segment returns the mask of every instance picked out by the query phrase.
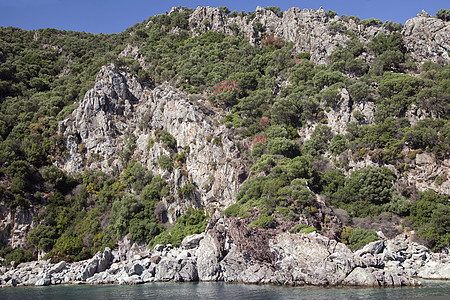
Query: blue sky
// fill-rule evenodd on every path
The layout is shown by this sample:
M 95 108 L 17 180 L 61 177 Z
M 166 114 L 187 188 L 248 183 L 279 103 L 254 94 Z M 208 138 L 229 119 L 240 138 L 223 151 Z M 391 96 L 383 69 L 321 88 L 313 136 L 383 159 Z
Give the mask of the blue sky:
M 285 10 L 291 7 L 308 8 L 317 9 L 322 6 L 326 10 L 334 10 L 340 15 L 344 14 L 358 16 L 362 19 L 373 17 L 383 21 L 390 20 L 403 23 L 408 19 L 415 16 L 424 9 L 433 16 L 438 10 L 444 8 L 449 9 L 449 2 L 441 0 L 360 0 L 342 1 L 334 0 L 312 1 L 308 0 L 298 1 L 260 1 L 230 0 L 211 1 L 181 0 L 175 1 L 169 0 L 149 1 L 137 0 L 112 0 L 106 1 L 90 0 L 0 0 L 0 26 L 5 27 L 10 26 L 19 27 L 27 30 L 43 28 L 51 28 L 98 33 L 110 33 L 119 32 L 154 15 L 164 13 L 174 6 L 184 6 L 194 8 L 198 6 L 226 6 L 231 10 L 255 11 L 256 6 L 278 6 Z

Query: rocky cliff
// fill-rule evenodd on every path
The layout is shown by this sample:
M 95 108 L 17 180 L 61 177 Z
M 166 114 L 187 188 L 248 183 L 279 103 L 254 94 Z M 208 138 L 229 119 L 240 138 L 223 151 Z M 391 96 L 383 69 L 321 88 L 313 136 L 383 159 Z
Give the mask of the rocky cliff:
M 245 162 L 241 160 L 239 140 L 234 139 L 233 131 L 218 123 L 219 115 L 206 107 L 205 98 L 190 99 L 188 95 L 168 84 L 153 87 L 140 84 L 135 77 L 110 65 L 102 68 L 98 75 L 94 88 L 87 92 L 83 100 L 69 118 L 61 122 L 59 130 L 66 138 L 67 157 L 58 163 L 60 167 L 70 173 L 75 174 L 87 169 L 101 170 L 111 174 L 117 173 L 125 168 L 130 159 L 139 162 L 156 174 L 160 174 L 173 184 L 172 195 L 176 195 L 176 190 L 189 183 L 193 184 L 197 189 L 187 199 L 166 200 L 171 222 L 189 207 L 205 208 L 211 213 L 217 209 L 221 210 L 232 204 L 236 193 L 240 185 L 246 177 L 246 169 Z M 156 163 L 161 156 L 171 152 L 186 153 L 186 161 L 182 166 L 171 171 L 162 169 Z M 158 142 L 158 134 L 162 131 L 167 131 L 176 139 L 176 148 L 171 149 Z
M 274 36 L 293 43 L 297 53 L 305 52 L 310 53 L 312 61 L 323 64 L 327 62 L 327 58 L 338 46 L 343 45 L 352 37 L 346 33 L 353 32 L 361 42 L 366 43 L 375 36 L 381 33 L 390 33 L 387 29 L 381 26 L 365 25 L 356 23 L 354 19 L 343 18 L 336 15 L 331 17 L 321 7 L 320 10 L 291 8 L 280 16 L 267 8 L 257 7 L 253 17 L 243 16 L 232 17 L 217 8 L 207 7 L 197 7 L 188 21 L 193 34 L 200 34 L 209 30 L 231 34 L 242 32 L 254 43 L 263 36 Z M 403 39 L 407 48 L 417 62 L 423 62 L 430 59 L 434 61 L 444 60 L 449 61 L 450 42 L 448 22 L 432 17 L 427 12 L 423 12 L 406 22 L 402 31 Z M 262 24 L 263 32 L 256 31 L 257 23 Z M 370 60 L 370 56 L 365 58 Z
M 325 147 L 320 154 L 295 161 L 291 156 L 302 156 L 307 142 L 314 136 L 315 129 L 326 124 L 332 135 L 348 133 L 349 125 L 377 125 L 376 116 L 381 96 L 352 99 L 349 86 L 358 80 L 358 75 L 327 69 L 330 54 L 354 37 L 365 46 L 376 36 L 391 33 L 387 26 L 366 24 L 318 10 L 292 8 L 282 14 L 259 7 L 249 15 L 230 15 L 218 8 L 198 7 L 189 14 L 187 30 L 172 26 L 166 34 L 200 35 L 212 30 L 234 36 L 243 35 L 259 48 L 269 36 L 294 44 L 288 55 L 290 72 L 302 61 L 295 56 L 302 53 L 320 67 L 309 66 L 310 78 L 293 89 L 284 69 L 270 79 L 264 63 L 252 85 L 266 90 L 259 108 L 251 101 L 253 90 L 242 98 L 251 109 L 260 110 L 250 125 L 235 126 L 227 117 L 247 119 L 247 112 L 232 116 L 237 109 L 218 105 L 211 100 L 214 86 L 195 86 L 197 94 L 188 94 L 176 76 L 170 81 L 141 80 L 131 65 L 135 63 L 146 72 L 155 67 L 151 59 L 141 54 L 146 42 L 130 42 L 122 47 L 118 58 L 135 60 L 130 63 L 104 65 L 97 74 L 93 87 L 87 91 L 75 110 L 59 122 L 56 136 L 63 142 L 63 151 L 51 157 L 55 166 L 76 177 L 87 171 L 101 171 L 117 181 L 133 160 L 165 180 L 168 190 L 161 200 L 167 210 L 167 220 L 153 218 L 168 228 L 190 208 L 201 208 L 211 218 L 205 233 L 185 238 L 180 248 L 161 244 L 153 249 L 127 240 L 132 234 L 118 239 L 118 249 L 100 251 L 91 259 L 73 263 L 41 261 L 5 267 L 0 270 L 0 285 L 5 286 L 71 283 L 140 283 L 154 281 L 216 281 L 302 285 L 398 286 L 420 284 L 414 277 L 449 279 L 448 248 L 438 255 L 414 242 L 409 231 L 391 240 L 383 239 L 354 252 L 340 242 L 343 225 L 353 225 L 346 214 L 328 207 L 330 199 L 321 193 L 327 179 L 321 175 L 338 168 L 348 178 L 355 171 L 371 166 L 387 167 L 393 173 L 388 194 L 395 190 L 402 203 L 379 202 L 384 205 L 411 205 L 422 191 L 433 190 L 445 197 L 450 195 L 450 161 L 445 150 L 415 149 L 402 140 L 404 134 L 423 119 L 435 120 L 441 117 L 430 109 L 405 101 L 404 124 L 407 129 L 395 136 L 397 156 L 388 163 L 377 159 L 389 144 L 370 148 L 366 140 L 337 154 Z M 400 33 L 405 52 L 417 66 L 428 60 L 438 62 L 435 72 L 450 61 L 450 24 L 423 13 L 407 21 Z M 0 239 L 15 248 L 27 246 L 26 239 L 39 210 L 38 206 L 13 211 L 3 204 L 0 208 Z M 113 203 L 122 203 L 126 192 L 131 194 L 137 208 L 143 202 L 135 189 L 123 185 L 113 200 L 108 199 L 98 216 L 94 215 L 98 190 L 88 192 L 73 213 L 98 229 L 97 243 L 107 231 Z M 79 195 L 79 191 L 58 190 L 56 182 L 51 184 L 38 178 L 36 185 L 48 194 L 30 192 L 26 196 L 40 204 L 50 204 L 51 198 L 61 207 Z M 235 203 L 240 189 L 247 180 L 272 176 L 271 187 L 253 185 L 254 191 L 242 205 L 252 205 L 243 217 L 242 212 L 224 216 L 223 211 Z M 267 110 L 276 104 L 280 115 L 297 105 L 292 122 L 276 120 Z M 380 228 L 391 226 L 389 238 L 402 231 L 400 215 Z M 289 232 L 296 224 L 314 227 L 320 233 L 294 234 Z M 366 49 L 350 59 L 373 63 L 377 56 Z M 62 237 L 75 240 L 92 245 L 94 240 L 87 232 L 79 236 Z M 333 104 L 322 99 L 322 94 L 338 84 Z M 362 82 L 376 94 L 381 76 Z M 287 152 L 265 146 L 266 138 L 280 143 L 279 147 L 292 146 Z M 444 120 L 442 130 L 429 133 L 433 142 L 445 139 Z M 254 226 L 262 215 L 276 222 Z M 421 88 L 429 88 L 435 78 L 428 74 Z M 263 148 L 258 156 L 251 152 L 259 140 Z M 419 78 L 421 73 L 413 65 L 410 77 Z M 295 88 L 307 90 L 305 94 L 289 95 Z M 306 117 L 301 112 L 305 107 L 315 111 Z M 269 154 L 273 162 L 260 160 L 262 154 Z M 344 186 L 345 177 L 330 183 Z M 285 194 L 270 190 L 274 187 L 283 187 Z M 267 125 L 276 127 L 270 138 Z M 448 100 L 448 90 L 437 96 Z M 61 232 L 50 240 L 55 246 Z M 153 206 L 147 216 L 157 216 Z M 250 168 L 261 162 L 259 171 Z M 184 9 L 174 8 L 169 15 Z M 43 175 L 46 166 L 36 172 Z M 401 207 L 403 215 L 410 208 Z M 34 123 L 28 127 L 41 129 Z M 169 162 L 161 163 L 167 157 Z

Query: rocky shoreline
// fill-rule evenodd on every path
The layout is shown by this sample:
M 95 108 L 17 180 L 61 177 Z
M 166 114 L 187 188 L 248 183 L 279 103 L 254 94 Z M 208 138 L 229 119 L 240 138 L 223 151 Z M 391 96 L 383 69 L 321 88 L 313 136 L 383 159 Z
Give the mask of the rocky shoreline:
M 212 221 L 205 233 L 189 236 L 184 239 L 180 248 L 169 245 L 158 245 L 151 249 L 146 246 L 140 246 L 125 239 L 117 249 L 100 251 L 91 259 L 73 263 L 61 262 L 53 264 L 48 261 L 34 261 L 0 269 L 0 287 L 27 286 L 40 286 L 64 284 L 138 284 L 162 281 L 186 282 L 193 281 L 218 281 L 263 284 L 336 286 L 396 287 L 401 286 L 417 286 L 421 284 L 418 278 L 450 280 L 450 260 L 447 254 L 432 252 L 427 248 L 412 241 L 410 235 L 403 234 L 389 240 L 382 240 L 368 244 L 363 249 L 353 252 L 345 245 L 317 233 L 303 234 L 294 234 L 284 233 L 276 235 L 265 241 L 259 241 L 259 249 L 255 246 L 249 231 L 239 223 L 239 219 L 223 219 Z

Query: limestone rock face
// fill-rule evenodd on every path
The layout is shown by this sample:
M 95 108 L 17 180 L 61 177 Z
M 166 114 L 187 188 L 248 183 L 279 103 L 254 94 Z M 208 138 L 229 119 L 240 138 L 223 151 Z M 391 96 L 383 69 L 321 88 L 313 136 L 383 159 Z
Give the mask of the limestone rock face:
M 83 100 L 72 114 L 60 124 L 59 130 L 64 135 L 68 156 L 57 164 L 69 173 L 79 173 L 87 169 L 101 170 L 115 175 L 124 168 L 130 159 L 134 159 L 173 184 L 171 194 L 177 196 L 176 189 L 183 187 L 186 183 L 191 183 L 196 187 L 194 192 L 185 199 L 177 199 L 166 202 L 167 209 L 173 213 L 168 216 L 171 222 L 189 207 L 205 207 L 209 209 L 222 209 L 232 204 L 239 186 L 246 177 L 246 168 L 240 159 L 240 152 L 234 141 L 230 138 L 234 133 L 208 116 L 215 113 L 206 108 L 204 100 L 191 101 L 187 95 L 168 84 L 152 87 L 141 85 L 134 76 L 118 69 L 113 64 L 102 68 L 98 74 L 94 88 L 87 92 Z M 187 153 L 186 163 L 169 172 L 160 168 L 157 163 L 159 156 L 168 155 L 174 150 Z M 176 149 L 169 149 L 157 140 L 162 129 L 171 134 L 177 141 Z
M 232 27 L 238 28 L 238 31 L 243 32 L 254 43 L 261 37 L 261 33 L 256 30 L 257 23 L 261 24 L 266 34 L 274 36 L 294 43 L 295 50 L 298 52 L 307 52 L 311 54 L 311 60 L 317 63 L 326 63 L 327 56 L 333 52 L 339 45 L 343 45 L 349 38 L 344 32 L 346 30 L 334 30 L 330 25 L 334 22 L 339 24 L 350 30 L 355 31 L 357 35 L 362 41 L 366 41 L 371 37 L 380 32 L 385 32 L 385 29 L 374 27 L 365 27 L 357 24 L 352 20 L 345 22 L 339 17 L 328 18 L 324 10 L 291 8 L 281 16 L 277 16 L 273 11 L 258 6 L 255 11 L 255 15 L 253 19 L 246 16 L 241 16 L 231 17 L 226 15 L 217 8 L 205 7 L 199 7 L 194 10 L 189 20 L 190 27 L 193 34 L 199 34 L 210 30 L 218 32 L 223 32 L 227 34 L 236 34 Z
M 450 60 L 449 54 L 450 48 L 450 23 L 431 16 L 426 13 L 417 14 L 417 17 L 407 20 L 405 24 L 402 32 L 407 50 L 412 52 L 413 57 L 418 61 L 422 62 L 428 60 L 432 60 L 436 62 L 440 60 Z
M 5 244 L 9 244 L 12 248 L 24 247 L 26 246 L 27 236 L 33 225 L 33 218 L 37 212 L 37 208 L 33 207 L 25 209 L 18 209 L 15 211 L 10 210 L 9 208 L 0 201 L 0 241 Z
M 307 52 L 311 54 L 311 60 L 317 63 L 326 63 L 328 55 L 332 53 L 339 45 L 344 45 L 349 38 L 345 33 L 345 29 L 355 33 L 357 38 L 362 42 L 366 42 L 379 33 L 389 33 L 383 26 L 366 26 L 358 24 L 351 19 L 345 20 L 338 16 L 329 18 L 324 10 L 291 8 L 280 16 L 265 8 L 256 7 L 254 18 L 246 16 L 240 16 L 232 17 L 223 13 L 219 8 L 205 7 L 198 7 L 192 14 L 189 21 L 192 34 L 200 34 L 209 30 L 231 34 L 242 32 L 254 43 L 262 36 L 256 29 L 258 23 L 262 24 L 265 35 L 271 35 L 294 43 L 296 52 Z M 402 33 L 406 48 L 411 51 L 414 59 L 421 63 L 430 59 L 434 61 L 443 60 L 449 61 L 450 41 L 450 24 L 431 16 L 425 12 L 405 22 Z

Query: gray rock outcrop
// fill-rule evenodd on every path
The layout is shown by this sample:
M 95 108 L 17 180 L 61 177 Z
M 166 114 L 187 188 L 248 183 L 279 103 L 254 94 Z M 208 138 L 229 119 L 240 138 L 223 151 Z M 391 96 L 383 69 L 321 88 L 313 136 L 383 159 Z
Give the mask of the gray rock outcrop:
M 351 19 L 345 21 L 338 17 L 329 18 L 326 13 L 322 8 L 318 10 L 308 9 L 291 8 L 280 16 L 276 15 L 273 11 L 263 8 L 257 6 L 253 19 L 246 16 L 241 16 L 231 17 L 223 13 L 219 8 L 205 7 L 197 7 L 190 17 L 189 22 L 191 33 L 196 34 L 200 34 L 210 30 L 233 35 L 237 33 L 232 28 L 238 28 L 239 32 L 242 32 L 254 43 L 261 38 L 262 32 L 258 32 L 255 27 L 261 24 L 265 34 L 281 38 L 286 41 L 293 42 L 296 52 L 306 52 L 311 54 L 311 60 L 317 63 L 327 63 L 327 58 L 339 45 L 343 45 L 350 38 L 343 32 L 347 29 L 356 32 L 357 36 L 363 41 L 367 42 L 369 38 L 374 36 L 380 32 L 387 32 L 383 27 L 367 27 L 357 24 Z M 333 30 L 331 23 L 340 25 L 340 30 Z
M 233 17 L 222 12 L 219 8 L 207 7 L 197 7 L 191 15 L 189 21 L 190 29 L 192 34 L 200 34 L 210 30 L 235 35 L 237 31 L 242 32 L 254 43 L 262 36 L 262 32 L 257 32 L 256 27 L 262 27 L 265 35 L 271 35 L 294 43 L 294 47 L 297 52 L 306 52 L 311 54 L 311 60 L 317 63 L 326 63 L 328 57 L 339 45 L 343 45 L 351 38 L 345 34 L 346 30 L 352 31 L 360 41 L 366 43 L 373 37 L 380 33 L 390 33 L 384 26 L 366 26 L 353 20 L 336 16 L 330 18 L 322 8 L 318 10 L 308 9 L 291 8 L 280 16 L 268 9 L 257 7 L 253 16 L 237 16 Z M 406 49 L 411 52 L 416 62 L 423 62 L 430 59 L 434 61 L 443 60 L 449 61 L 450 42 L 450 29 L 449 24 L 426 13 L 422 13 L 415 17 L 410 19 L 405 23 L 402 34 Z M 371 57 L 366 57 L 369 61 Z
M 176 190 L 189 183 L 196 187 L 194 191 L 184 199 L 177 199 L 165 202 L 170 222 L 190 207 L 204 207 L 211 210 L 222 209 L 232 204 L 240 184 L 246 177 L 246 168 L 241 160 L 239 148 L 230 137 L 234 135 L 229 128 L 215 123 L 207 114 L 215 114 L 202 99 L 192 100 L 184 93 L 168 84 L 155 87 L 142 86 L 135 77 L 111 65 L 102 68 L 99 73 L 94 88 L 88 91 L 76 110 L 60 124 L 59 130 L 64 136 L 68 155 L 57 164 L 69 173 L 79 173 L 86 169 L 101 170 L 111 174 L 123 169 L 131 158 L 137 160 L 155 174 L 160 174 L 173 185 L 172 195 L 177 198 Z M 161 155 L 168 155 L 174 150 L 186 153 L 186 163 L 170 172 L 161 169 L 156 163 Z M 169 149 L 157 140 L 162 129 L 168 132 L 176 139 L 178 149 Z M 128 151 L 128 157 L 124 159 L 124 151 Z
M 388 287 L 421 284 L 416 278 L 443 279 L 450 279 L 450 261 L 446 253 L 434 253 L 425 247 L 413 242 L 411 236 L 403 234 L 388 240 L 382 240 L 368 244 L 363 249 L 353 252 L 343 244 L 316 233 L 306 234 L 297 234 L 265 232 L 266 242 L 262 242 L 247 230 L 247 223 L 234 219 L 220 219 L 212 223 L 197 246 L 166 247 L 162 245 L 143 251 L 142 247 L 128 247 L 129 256 L 120 259 L 121 249 L 99 251 L 91 260 L 72 263 L 60 262 L 54 265 L 46 261 L 38 261 L 21 264 L 15 268 L 1 268 L 0 273 L 0 286 L 48 285 L 85 283 L 90 284 L 136 284 L 159 281 L 217 281 L 293 285 L 346 286 Z M 196 240 L 199 236 L 191 236 L 187 240 Z M 99 265 L 106 266 L 104 270 L 99 269 Z M 108 264 L 101 260 L 109 258 Z
M 406 48 L 410 51 L 415 60 L 422 62 L 427 60 L 431 60 L 436 62 L 441 61 L 449 61 L 450 59 L 449 55 L 450 47 L 450 23 L 434 17 L 431 17 L 428 13 L 422 12 L 415 17 L 406 21 L 402 33 Z

